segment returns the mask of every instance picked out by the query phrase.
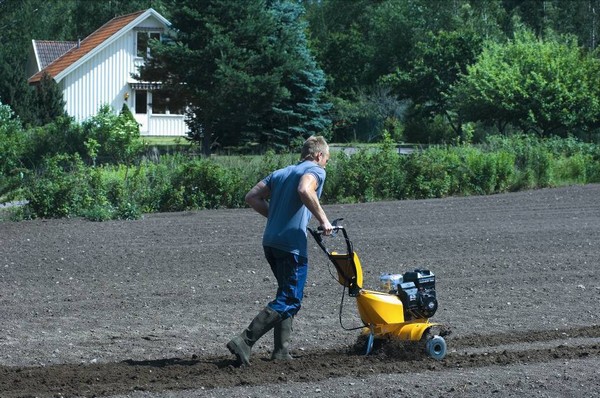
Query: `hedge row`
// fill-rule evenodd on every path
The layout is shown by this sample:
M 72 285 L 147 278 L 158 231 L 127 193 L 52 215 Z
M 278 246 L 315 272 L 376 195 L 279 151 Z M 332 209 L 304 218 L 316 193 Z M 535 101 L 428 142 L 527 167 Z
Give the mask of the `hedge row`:
M 385 200 L 436 198 L 460 195 L 480 195 L 577 183 L 581 184 L 600 182 L 600 151 L 597 145 L 583 143 L 574 139 L 560 139 L 542 140 L 529 136 L 514 136 L 509 138 L 496 137 L 487 141 L 485 145 L 434 147 L 405 156 L 399 156 L 391 142 L 386 140 L 378 149 L 363 150 L 350 156 L 342 152 L 333 153 L 327 172 L 327 179 L 322 199 L 324 203 L 348 203 Z M 84 217 L 92 220 L 133 219 L 144 213 L 244 207 L 244 194 L 271 170 L 293 162 L 297 155 L 280 156 L 269 153 L 263 157 L 210 158 L 189 158 L 182 155 L 169 155 L 153 161 L 145 160 L 134 166 L 87 166 L 78 155 L 58 155 L 47 158 L 36 172 L 25 177 L 22 191 L 29 204 L 15 212 L 14 218 L 31 218 Z

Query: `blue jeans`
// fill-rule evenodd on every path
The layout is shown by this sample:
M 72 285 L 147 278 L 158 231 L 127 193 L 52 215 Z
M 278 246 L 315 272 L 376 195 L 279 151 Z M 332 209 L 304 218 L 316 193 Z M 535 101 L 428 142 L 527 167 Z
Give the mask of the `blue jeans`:
M 283 320 L 293 316 L 300 310 L 304 287 L 306 282 L 308 269 L 308 262 L 307 258 L 289 253 L 275 248 L 264 246 L 265 256 L 278 283 L 278 287 L 275 299 L 270 302 L 268 306 L 279 313 Z

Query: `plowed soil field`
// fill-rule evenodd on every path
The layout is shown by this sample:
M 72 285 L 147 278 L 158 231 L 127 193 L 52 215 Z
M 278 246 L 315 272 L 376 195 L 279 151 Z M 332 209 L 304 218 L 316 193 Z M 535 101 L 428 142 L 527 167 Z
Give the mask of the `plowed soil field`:
M 440 307 L 432 320 L 442 323 L 452 333 L 446 337 L 449 353 L 441 362 L 430 359 L 412 345 L 389 343 L 366 358 L 356 349 L 358 331 L 345 330 L 361 325 L 352 297 L 345 296 L 340 318 L 341 287 L 332 277 L 329 261 L 311 239 L 309 276 L 303 308 L 295 319 L 292 346 L 293 362 L 269 361 L 273 338 L 267 334 L 255 347 L 251 367 L 237 367 L 225 346 L 273 296 L 277 285 L 264 259 L 260 242 L 265 220 L 249 209 L 207 211 L 148 215 L 137 221 L 91 222 L 83 220 L 42 220 L 0 223 L 0 397 L 298 397 L 525 397 L 600 397 L 600 185 L 586 185 L 489 196 L 325 206 L 329 218 L 342 218 L 362 262 L 366 287 L 377 289 L 382 272 L 400 273 L 420 267 L 434 271 Z

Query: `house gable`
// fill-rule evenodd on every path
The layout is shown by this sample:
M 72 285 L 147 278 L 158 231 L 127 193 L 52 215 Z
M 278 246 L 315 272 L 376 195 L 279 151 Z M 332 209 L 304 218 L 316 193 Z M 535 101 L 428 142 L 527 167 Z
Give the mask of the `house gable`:
M 166 26 L 170 25 L 168 21 L 153 9 L 146 10 L 114 18 L 91 34 L 70 50 L 52 62 L 45 68 L 38 72 L 29 79 L 29 84 L 35 84 L 39 82 L 45 71 L 59 83 L 65 76 L 123 35 L 137 25 L 151 17 Z

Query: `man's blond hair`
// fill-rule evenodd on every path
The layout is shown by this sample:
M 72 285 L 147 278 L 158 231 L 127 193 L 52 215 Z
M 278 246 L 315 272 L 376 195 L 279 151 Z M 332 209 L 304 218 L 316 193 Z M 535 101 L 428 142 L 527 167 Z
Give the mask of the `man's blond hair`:
M 304 142 L 301 153 L 301 160 L 314 160 L 319 153 L 329 153 L 329 148 L 327 142 L 323 136 L 311 136 Z

